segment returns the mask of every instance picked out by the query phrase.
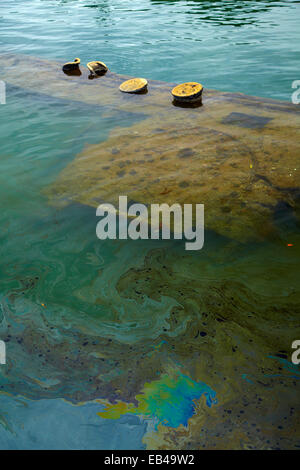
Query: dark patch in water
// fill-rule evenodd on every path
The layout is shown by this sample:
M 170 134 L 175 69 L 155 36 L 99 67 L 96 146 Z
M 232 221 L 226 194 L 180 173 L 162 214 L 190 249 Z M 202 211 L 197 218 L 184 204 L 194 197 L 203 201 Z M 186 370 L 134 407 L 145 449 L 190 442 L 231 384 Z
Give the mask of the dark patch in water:
M 186 149 L 182 149 L 178 151 L 177 156 L 180 158 L 188 158 L 194 155 L 195 153 L 192 149 L 188 148 L 184 148 Z
M 247 128 L 256 129 L 264 128 L 266 124 L 268 124 L 272 119 L 273 118 L 269 118 L 260 116 L 244 114 L 242 113 L 232 112 L 222 120 L 222 124 L 227 124 L 238 125 L 238 126 Z

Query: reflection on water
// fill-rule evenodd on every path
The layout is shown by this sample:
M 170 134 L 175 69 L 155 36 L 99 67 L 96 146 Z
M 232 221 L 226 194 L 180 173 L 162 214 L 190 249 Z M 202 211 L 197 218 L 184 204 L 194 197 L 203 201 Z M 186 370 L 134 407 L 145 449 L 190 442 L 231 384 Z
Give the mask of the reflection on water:
M 207 22 L 214 25 L 225 26 L 232 26 L 241 27 L 247 25 L 252 25 L 259 24 L 262 20 L 259 14 L 265 12 L 274 7 L 286 6 L 288 2 L 277 0 L 266 1 L 256 0 L 249 2 L 241 1 L 228 1 L 220 0 L 216 1 L 194 0 L 190 0 L 186 1 L 182 0 L 150 0 L 152 4 L 160 5 L 182 3 L 184 4 L 185 13 L 188 15 L 196 15 L 200 17 L 195 21 Z

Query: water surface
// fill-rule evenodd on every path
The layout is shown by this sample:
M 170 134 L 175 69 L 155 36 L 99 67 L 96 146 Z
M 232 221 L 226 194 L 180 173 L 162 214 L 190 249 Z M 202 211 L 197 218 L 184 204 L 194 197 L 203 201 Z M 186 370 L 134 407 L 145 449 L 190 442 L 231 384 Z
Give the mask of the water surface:
M 101 145 L 118 126 L 133 126 L 143 121 L 141 116 L 112 112 L 77 101 L 56 98 L 39 90 L 25 91 L 24 87 L 7 84 L 7 104 L 0 106 L 1 171 L 0 176 L 1 225 L 0 242 L 0 338 L 6 340 L 8 364 L 0 370 L 0 448 L 7 448 L 121 448 L 249 448 L 297 448 L 299 400 L 298 366 L 291 368 L 289 347 L 299 334 L 299 224 L 283 206 L 278 207 L 279 237 L 246 243 L 211 231 L 207 233 L 204 250 L 196 253 L 185 252 L 183 243 L 163 241 L 100 241 L 95 237 L 96 218 L 94 208 L 76 201 L 62 208 L 50 205 L 45 190 L 89 144 Z M 173 82 L 200 80 L 206 87 L 290 100 L 291 82 L 298 78 L 300 43 L 298 21 L 300 7 L 298 2 L 182 1 L 5 1 L 1 2 L 1 51 L 31 55 L 63 62 L 79 55 L 83 63 L 95 59 L 104 60 L 114 72 Z M 177 394 L 176 382 L 164 386 L 164 377 L 186 377 Z M 209 407 L 202 390 L 212 390 L 217 400 Z M 167 416 L 163 416 L 164 392 L 168 396 Z M 62 431 L 71 435 L 61 444 Z M 134 416 L 126 413 L 127 408 L 138 410 Z M 112 415 L 102 412 L 105 407 L 113 410 Z M 167 418 L 174 408 L 175 420 Z M 151 405 L 138 408 L 138 402 Z M 49 438 L 41 437 L 41 428 Z

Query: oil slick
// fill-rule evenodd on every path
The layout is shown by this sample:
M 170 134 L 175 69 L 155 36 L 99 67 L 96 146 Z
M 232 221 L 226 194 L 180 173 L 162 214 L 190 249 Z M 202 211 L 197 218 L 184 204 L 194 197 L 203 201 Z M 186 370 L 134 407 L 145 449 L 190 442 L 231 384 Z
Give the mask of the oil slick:
M 216 394 L 209 386 L 202 382 L 197 382 L 182 373 L 172 371 L 159 379 L 145 384 L 141 394 L 136 395 L 137 407 L 132 404 L 120 402 L 113 404 L 107 404 L 104 410 L 97 413 L 101 418 L 119 419 L 121 415 L 129 413 L 135 414 L 149 418 L 153 418 L 156 422 L 168 427 L 177 428 L 181 425 L 187 428 L 189 419 L 194 415 L 196 407 L 196 401 L 204 395 L 206 405 L 209 407 L 217 403 Z
M 101 104 L 117 118 L 112 125 L 124 122 L 127 127 L 114 127 L 105 140 L 80 137 L 75 152 L 87 141 L 87 146 L 65 167 L 48 194 L 51 203 L 64 204 L 59 212 L 50 208 L 41 230 L 23 230 L 15 265 L 11 263 L 15 240 L 11 240 L 11 250 L 3 250 L 2 263 L 10 269 L 0 271 L 5 290 L 2 302 L 11 337 L 7 351 L 10 367 L 0 366 L 6 395 L 0 393 L 1 409 L 8 410 L 7 422 L 18 423 L 18 436 L 9 437 L 15 447 L 24 437 L 27 448 L 33 443 L 33 429 L 37 444 L 73 447 L 139 449 L 230 448 L 294 448 L 299 445 L 299 367 L 290 363 L 292 340 L 299 337 L 300 292 L 298 283 L 300 238 L 293 220 L 298 221 L 299 149 L 296 137 L 299 128 L 300 108 L 295 105 L 206 90 L 202 109 L 170 109 L 169 85 L 151 83 L 151 93 L 134 97 L 119 93 L 118 86 L 122 78 L 110 74 L 92 83 L 82 77 L 65 78 L 55 64 L 28 58 L 11 64 L 11 75 L 5 59 L 3 80 L 29 89 L 91 104 L 91 112 L 98 113 Z M 128 194 L 128 200 L 145 204 L 205 203 L 206 250 L 188 252 L 178 243 L 151 241 L 99 242 L 95 236 L 95 210 L 102 201 L 118 207 L 118 194 Z M 205 393 L 198 399 L 200 391 L 181 378 L 182 388 L 175 391 L 166 380 L 171 359 L 193 382 L 208 384 L 218 397 L 218 405 L 208 406 Z M 174 405 L 187 388 L 189 397 L 182 399 L 185 412 L 171 414 L 155 396 L 158 389 L 168 392 Z M 116 419 L 105 419 L 96 415 L 109 403 L 115 414 Z M 11 404 L 16 393 L 29 398 L 25 407 Z M 40 211 L 32 213 L 29 206 L 33 227 L 41 227 Z M 130 110 L 136 112 L 136 121 L 125 119 Z M 287 204 L 292 217 L 282 222 Z M 7 338 L 6 324 L 2 322 L 1 338 Z M 27 212 L 15 228 L 28 223 Z M 286 352 L 286 360 L 274 355 L 281 351 Z M 30 282 L 36 274 L 42 282 Z M 75 431 L 65 434 L 66 427 Z M 17 66 L 23 74 L 14 73 Z M 3 436 L 9 438 L 2 425 Z M 255 239 L 255 243 L 240 243 Z

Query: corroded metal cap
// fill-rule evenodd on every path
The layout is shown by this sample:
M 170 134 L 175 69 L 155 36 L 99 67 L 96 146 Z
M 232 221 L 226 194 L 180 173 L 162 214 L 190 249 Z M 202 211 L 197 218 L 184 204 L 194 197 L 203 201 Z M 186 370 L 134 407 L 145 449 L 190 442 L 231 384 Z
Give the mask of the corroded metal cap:
M 122 83 L 119 88 L 121 92 L 130 93 L 139 93 L 146 90 L 148 83 L 146 79 L 142 78 L 133 78 Z
M 62 69 L 67 72 L 70 71 L 78 69 L 80 62 L 80 58 L 75 58 L 73 62 L 68 62 L 63 65 Z
M 91 74 L 96 75 L 101 75 L 107 72 L 108 71 L 108 67 L 103 62 L 99 61 L 93 61 L 87 63 L 87 67 L 91 73 Z
M 202 95 L 203 87 L 200 83 L 194 82 L 187 82 L 182 84 L 178 85 L 172 89 L 172 94 L 175 99 L 179 101 L 188 101 L 200 99 L 201 95 Z

